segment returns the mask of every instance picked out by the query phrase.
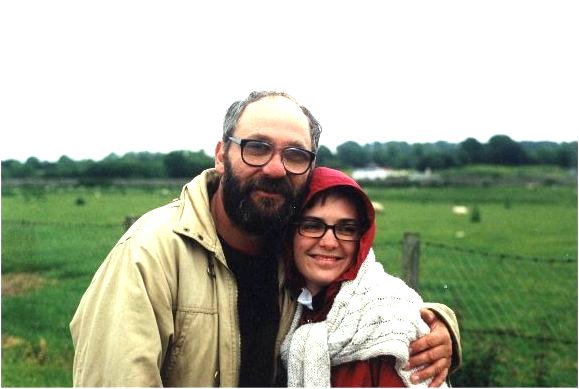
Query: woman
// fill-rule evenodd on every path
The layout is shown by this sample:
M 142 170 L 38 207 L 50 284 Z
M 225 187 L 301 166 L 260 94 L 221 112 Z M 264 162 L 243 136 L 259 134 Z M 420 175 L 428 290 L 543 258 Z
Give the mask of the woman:
M 299 295 L 298 306 L 290 331 L 282 346 L 282 361 L 287 368 L 288 386 L 383 386 L 394 387 L 411 386 L 410 375 L 414 372 L 403 370 L 409 358 L 409 343 L 430 331 L 420 317 L 421 297 L 400 280 L 387 274 L 375 259 L 371 248 L 376 230 L 374 210 L 369 199 L 358 184 L 348 176 L 334 169 L 316 168 L 313 173 L 310 190 L 300 217 L 291 233 L 287 260 L 288 280 Z

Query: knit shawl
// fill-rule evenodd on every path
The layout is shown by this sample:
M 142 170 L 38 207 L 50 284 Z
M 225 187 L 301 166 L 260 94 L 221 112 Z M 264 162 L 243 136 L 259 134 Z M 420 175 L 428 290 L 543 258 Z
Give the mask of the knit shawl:
M 372 249 L 354 280 L 343 282 L 325 321 L 297 326 L 304 307 L 299 303 L 290 329 L 282 345 L 281 354 L 282 360 L 287 368 L 289 387 L 330 387 L 330 367 L 357 360 L 364 360 L 383 355 L 390 355 L 396 358 L 395 369 L 407 386 L 413 386 L 410 381 L 410 375 L 418 369 L 408 370 L 403 369 L 409 358 L 409 343 L 429 332 L 429 328 L 421 318 L 419 310 L 422 306 L 422 300 L 418 294 L 401 280 L 386 273 L 381 264 L 376 262 Z M 417 385 L 427 387 L 430 380 Z

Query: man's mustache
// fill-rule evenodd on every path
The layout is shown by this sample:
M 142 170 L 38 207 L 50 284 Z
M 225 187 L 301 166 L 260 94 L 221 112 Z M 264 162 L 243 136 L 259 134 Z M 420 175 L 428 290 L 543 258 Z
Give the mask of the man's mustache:
M 288 181 L 283 179 L 259 178 L 247 189 L 252 190 L 260 190 L 266 192 L 273 193 L 277 193 L 287 195 L 291 195 L 292 193 L 291 187 Z

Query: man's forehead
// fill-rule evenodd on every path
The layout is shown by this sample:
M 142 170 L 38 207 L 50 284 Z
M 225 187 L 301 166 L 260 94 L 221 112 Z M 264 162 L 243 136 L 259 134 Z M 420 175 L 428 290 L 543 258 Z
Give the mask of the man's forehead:
M 282 96 L 268 96 L 252 103 L 247 106 L 241 116 L 239 122 L 253 119 L 280 118 L 288 120 L 293 117 L 294 120 L 301 122 L 309 128 L 309 120 L 297 103 L 292 100 Z
M 310 127 L 309 120 L 298 105 L 292 100 L 282 96 L 270 96 L 249 104 L 240 117 L 237 124 L 235 134 L 244 137 L 256 137 L 262 139 L 285 138 L 292 143 L 296 143 L 306 145 L 310 145 L 311 141 L 310 136 Z

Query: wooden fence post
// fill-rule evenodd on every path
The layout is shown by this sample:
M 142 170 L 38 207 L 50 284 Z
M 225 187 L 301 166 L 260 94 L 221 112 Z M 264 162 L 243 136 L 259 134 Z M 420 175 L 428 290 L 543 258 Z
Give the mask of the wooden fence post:
M 420 244 L 420 235 L 416 233 L 405 232 L 403 237 L 402 258 L 402 279 L 411 287 L 418 292 L 419 272 Z

